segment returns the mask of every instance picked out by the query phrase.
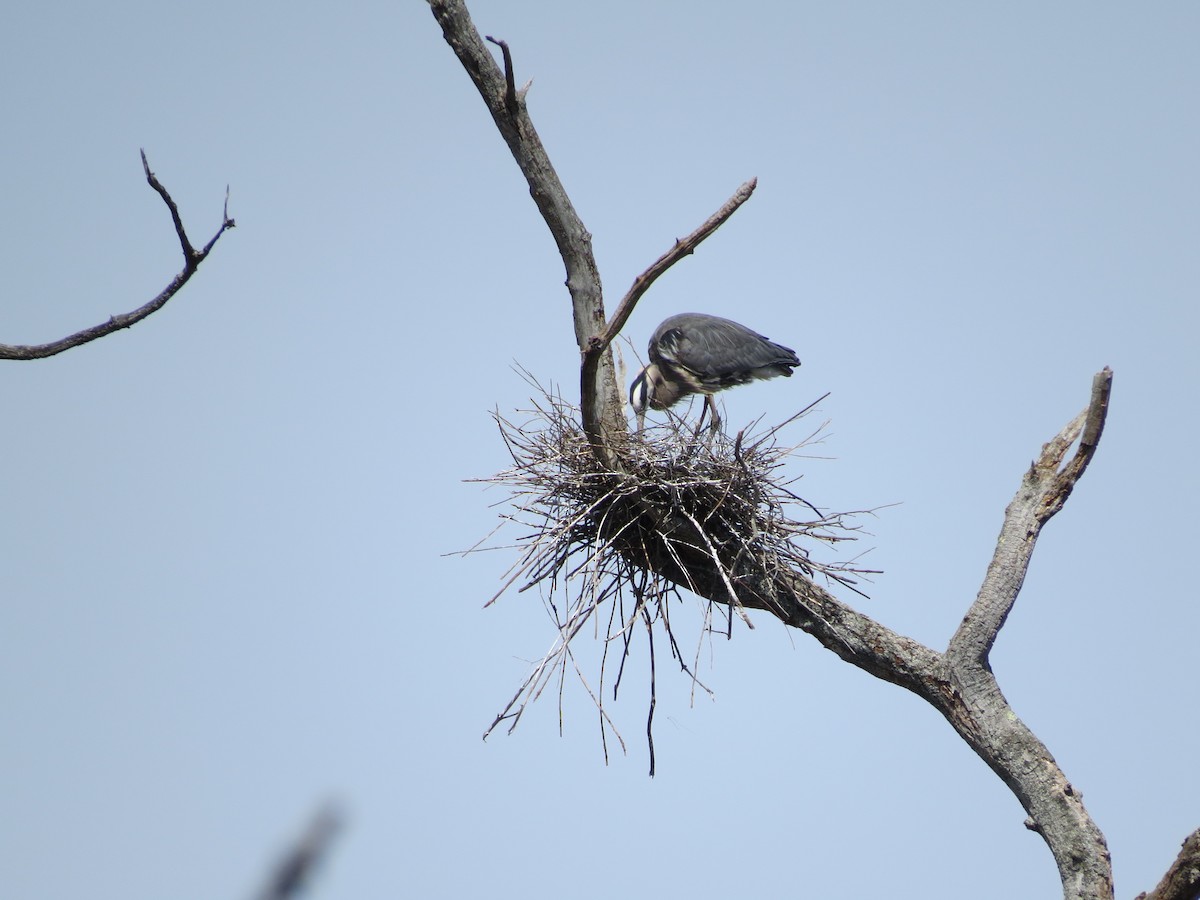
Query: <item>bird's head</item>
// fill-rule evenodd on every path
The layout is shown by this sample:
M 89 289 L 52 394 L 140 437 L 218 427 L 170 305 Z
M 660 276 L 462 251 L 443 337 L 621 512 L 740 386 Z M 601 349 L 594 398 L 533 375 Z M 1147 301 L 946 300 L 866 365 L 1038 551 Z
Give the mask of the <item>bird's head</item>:
M 643 428 L 645 412 L 652 405 L 658 380 L 658 371 L 656 365 L 652 364 L 642 369 L 631 385 L 629 390 L 630 404 L 634 411 L 637 421 L 637 426 L 639 431 Z

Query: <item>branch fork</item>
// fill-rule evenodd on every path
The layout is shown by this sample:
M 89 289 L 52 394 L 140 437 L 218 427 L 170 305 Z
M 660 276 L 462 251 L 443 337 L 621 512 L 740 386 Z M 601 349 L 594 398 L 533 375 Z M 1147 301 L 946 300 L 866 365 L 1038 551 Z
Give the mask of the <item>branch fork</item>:
M 30 360 L 50 357 L 133 325 L 160 309 L 187 283 L 224 233 L 237 225 L 228 213 L 229 190 L 227 186 L 221 226 L 199 251 L 194 248 L 187 235 L 177 205 L 167 190 L 151 170 L 144 149 L 140 153 L 146 181 L 161 197 L 169 210 L 184 258 L 184 267 L 158 295 L 142 306 L 130 312 L 113 315 L 106 321 L 53 342 L 37 345 L 0 345 L 0 359 L 17 360 Z

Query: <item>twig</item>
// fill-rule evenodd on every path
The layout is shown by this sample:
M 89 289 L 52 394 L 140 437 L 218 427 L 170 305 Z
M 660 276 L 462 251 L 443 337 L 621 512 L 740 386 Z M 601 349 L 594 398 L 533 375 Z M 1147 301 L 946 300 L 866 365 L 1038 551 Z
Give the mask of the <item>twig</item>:
M 507 42 L 503 40 L 498 40 L 487 34 L 485 39 L 501 48 L 504 63 L 506 87 L 504 98 L 505 106 L 511 116 L 516 117 L 519 111 L 518 96 L 515 84 L 514 71 L 511 53 Z
M 176 204 L 165 188 L 150 169 L 144 149 L 139 150 L 144 171 L 148 184 L 160 195 L 170 211 L 177 235 L 180 241 L 185 261 L 185 265 L 191 263 L 197 255 L 187 236 Z
M 327 856 L 333 840 L 342 825 L 342 817 L 332 804 L 327 804 L 318 811 L 301 837 L 283 856 L 259 896 L 259 900 L 290 900 L 298 895 L 311 876 L 317 865 Z
M 753 630 L 754 626 L 739 601 L 737 593 L 734 589 L 725 567 L 719 558 L 706 531 L 691 514 L 685 511 L 683 515 L 693 526 L 697 535 L 701 537 L 704 543 L 704 548 L 712 559 L 715 570 L 719 573 L 722 582 L 727 592 L 727 597 L 724 602 L 728 603 L 731 609 L 735 610 L 749 629 Z
M 649 648 L 650 686 L 650 694 L 646 728 L 649 759 L 649 776 L 654 777 L 656 769 L 656 760 L 653 736 L 653 721 L 656 705 L 656 674 L 654 640 L 652 622 L 647 609 L 643 607 L 643 616 L 647 629 Z
M 752 178 L 740 186 L 733 196 L 701 225 L 685 238 L 676 241 L 674 245 L 640 275 L 636 278 L 617 308 L 602 334 L 594 338 L 588 352 L 598 353 L 606 349 L 622 330 L 638 301 L 654 282 L 672 266 L 686 256 L 692 254 L 699 245 L 726 221 L 750 198 L 757 186 L 757 178 Z
M 160 309 L 184 286 L 207 256 L 223 233 L 237 224 L 228 215 L 228 187 L 226 193 L 222 225 L 201 250 L 194 249 L 187 235 L 175 201 L 150 169 L 143 149 L 141 157 L 147 182 L 162 198 L 169 209 L 184 257 L 184 267 L 158 295 L 146 304 L 130 312 L 111 316 L 108 321 L 85 329 L 53 342 L 37 345 L 0 345 L 0 359 L 25 361 L 50 357 L 133 325 Z

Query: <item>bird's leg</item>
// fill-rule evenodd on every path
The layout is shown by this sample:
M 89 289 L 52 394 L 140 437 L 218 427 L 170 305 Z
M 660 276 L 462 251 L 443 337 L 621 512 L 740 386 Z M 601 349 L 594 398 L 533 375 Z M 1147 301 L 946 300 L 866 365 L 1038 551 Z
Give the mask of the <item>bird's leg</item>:
M 697 439 L 702 431 L 704 418 L 707 413 L 710 417 L 707 431 L 706 446 L 711 450 L 712 446 L 720 427 L 721 419 L 711 394 L 704 394 L 704 405 L 693 435 L 693 440 Z
M 710 430 L 714 433 L 720 430 L 721 423 L 721 419 L 714 400 L 711 394 L 705 394 L 705 405 L 710 413 Z
M 692 436 L 693 441 L 697 440 L 703 428 L 705 417 L 709 411 L 709 399 L 708 395 L 704 395 L 704 402 L 700 415 L 696 421 Z

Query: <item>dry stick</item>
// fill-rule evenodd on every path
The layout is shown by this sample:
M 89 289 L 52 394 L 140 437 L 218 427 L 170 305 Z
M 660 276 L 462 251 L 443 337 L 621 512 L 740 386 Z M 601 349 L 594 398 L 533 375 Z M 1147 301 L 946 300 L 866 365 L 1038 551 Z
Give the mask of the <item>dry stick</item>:
M 653 721 L 656 704 L 656 696 L 655 681 L 656 675 L 654 637 L 652 623 L 648 613 L 643 606 L 644 620 L 647 628 L 649 648 L 650 682 L 650 696 L 646 728 L 649 757 L 649 777 L 655 776 L 656 761 L 653 737 Z
M 685 257 L 692 254 L 699 245 L 726 221 L 750 198 L 757 186 L 757 178 L 752 178 L 740 186 L 733 196 L 700 226 L 685 238 L 676 241 L 674 245 L 640 275 L 636 278 L 609 321 L 602 335 L 595 338 L 588 352 L 602 352 L 622 330 L 638 301 L 654 282 L 672 266 Z
M 496 39 L 488 34 L 485 39 L 501 48 L 505 69 L 506 88 L 505 93 L 505 106 L 511 116 L 516 117 L 519 111 L 519 106 L 514 74 L 512 56 L 508 45 L 506 41 Z
M 304 833 L 296 843 L 281 859 L 259 896 L 259 900 L 290 900 L 300 894 L 320 861 L 327 856 L 334 837 L 341 828 L 342 817 L 333 805 L 327 803 L 316 814 Z
M 696 247 L 732 216 L 735 211 L 754 193 L 758 179 L 753 178 L 741 186 L 730 199 L 698 228 L 684 239 L 680 240 L 635 280 L 602 332 L 591 337 L 582 354 L 581 363 L 581 402 L 584 430 L 591 441 L 599 462 L 611 469 L 619 468 L 618 460 L 610 448 L 602 444 L 603 432 L 599 420 L 599 409 L 591 395 L 600 390 L 597 379 L 601 360 L 605 358 L 611 343 L 624 326 L 638 301 L 655 280 L 681 259 L 695 251 Z M 597 313 L 603 315 L 602 306 Z
M 684 510 L 683 515 L 692 525 L 702 540 L 715 568 L 719 573 L 727 593 L 727 602 L 737 613 L 749 629 L 753 630 L 754 626 L 739 602 L 738 597 L 727 572 L 720 560 L 705 530 L 691 514 Z
M 25 361 L 50 357 L 133 325 L 160 309 L 184 286 L 207 256 L 223 233 L 237 224 L 228 215 L 229 192 L 227 186 L 222 224 L 210 240 L 199 250 L 194 249 L 187 235 L 175 201 L 150 169 L 144 150 L 141 155 L 144 172 L 148 183 L 161 197 L 169 209 L 184 257 L 184 269 L 152 300 L 132 312 L 110 316 L 108 321 L 80 331 L 56 341 L 38 345 L 12 345 L 0 344 L 0 359 Z
M 603 643 L 601 658 L 599 680 L 597 689 L 602 702 L 604 697 L 604 688 L 609 648 L 611 643 L 611 639 L 606 639 Z M 603 716 L 600 716 L 602 750 L 606 765 L 609 761 L 605 724 Z M 610 609 L 610 614 L 607 629 L 607 634 L 612 636 L 613 624 L 616 619 L 618 610 L 618 602 L 613 602 Z

